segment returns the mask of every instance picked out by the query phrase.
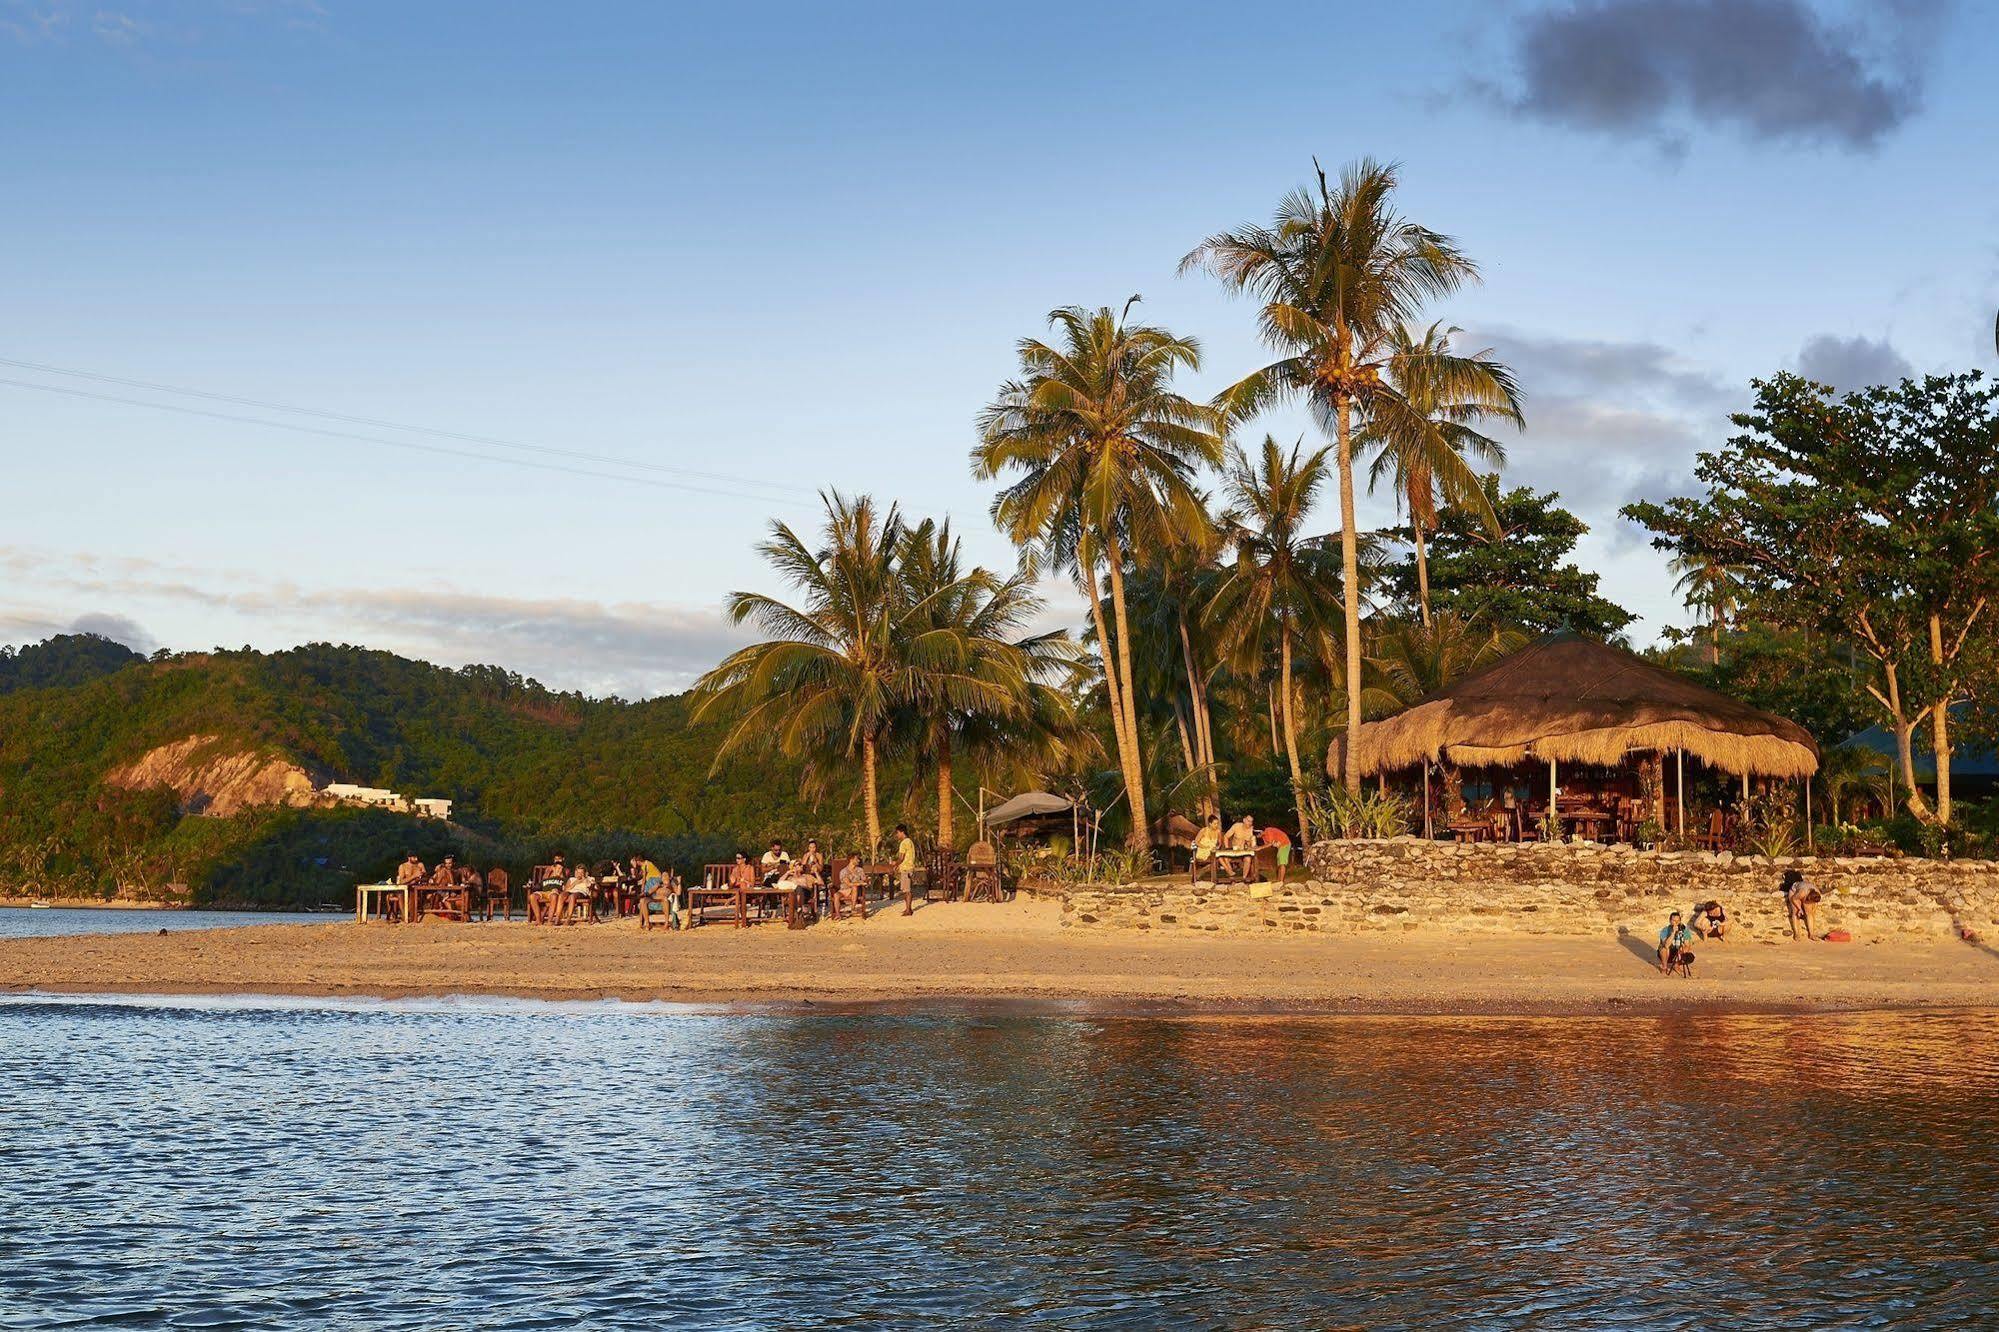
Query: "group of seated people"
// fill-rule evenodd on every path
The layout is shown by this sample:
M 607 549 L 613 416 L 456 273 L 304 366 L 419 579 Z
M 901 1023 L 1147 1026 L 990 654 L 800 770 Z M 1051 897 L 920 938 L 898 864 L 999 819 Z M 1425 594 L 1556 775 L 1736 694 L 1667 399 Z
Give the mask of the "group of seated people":
M 568 865 L 563 854 L 556 853 L 550 865 L 539 867 L 528 885 L 527 906 L 529 923 L 556 925 L 594 920 L 602 907 L 616 912 L 633 906 L 643 928 L 650 926 L 656 908 L 670 926 L 675 910 L 675 877 L 664 872 L 649 858 L 634 855 L 622 864 L 615 860 L 603 861 L 593 870 L 585 864 Z
M 498 884 L 503 887 L 507 881 L 506 872 L 501 868 L 484 875 L 469 865 L 460 866 L 453 855 L 446 855 L 434 869 L 428 869 L 416 853 L 409 853 L 397 869 L 394 880 L 398 887 L 469 888 L 493 882 L 492 875 L 499 875 Z
M 1274 849 L 1278 880 L 1281 885 L 1287 879 L 1292 847 L 1290 836 L 1275 825 L 1266 826 L 1259 835 L 1252 815 L 1245 813 L 1234 823 L 1225 828 L 1219 814 L 1210 815 L 1191 843 L 1190 880 L 1197 882 L 1204 869 L 1208 870 L 1211 880 L 1218 883 L 1225 877 L 1246 883 L 1257 876 L 1259 848 L 1267 846 Z
M 816 902 L 823 891 L 830 916 L 837 920 L 848 910 L 864 910 L 869 874 L 862 857 L 857 854 L 844 859 L 836 869 L 832 868 L 817 839 L 808 839 L 805 849 L 796 857 L 791 856 L 777 838 L 754 864 L 747 853 L 737 852 L 725 886 L 738 889 L 763 887 L 802 892 L 807 902 Z

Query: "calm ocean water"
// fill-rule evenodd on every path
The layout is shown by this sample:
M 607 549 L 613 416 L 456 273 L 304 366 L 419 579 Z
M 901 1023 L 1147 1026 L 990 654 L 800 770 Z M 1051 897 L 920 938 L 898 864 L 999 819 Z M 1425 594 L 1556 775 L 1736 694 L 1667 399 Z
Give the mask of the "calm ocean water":
M 1999 1014 L 1574 1020 L 1133 1018 L 1072 1014 L 730 1015 L 611 1005 L 50 999 L 0 998 L 0 1326 L 245 1328 L 1074 1327 L 1976 1327 L 1999 1321 Z
M 80 934 L 145 933 L 284 923 L 329 923 L 351 918 L 345 913 L 266 912 L 52 907 L 48 908 L 0 907 L 0 939 Z

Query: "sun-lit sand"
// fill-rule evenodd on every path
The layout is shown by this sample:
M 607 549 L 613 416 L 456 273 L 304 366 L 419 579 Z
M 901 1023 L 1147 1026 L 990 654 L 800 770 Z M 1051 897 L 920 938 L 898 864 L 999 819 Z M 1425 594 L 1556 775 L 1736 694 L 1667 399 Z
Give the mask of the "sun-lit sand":
M 80 936 L 0 941 L 0 989 L 77 992 L 258 993 L 377 996 L 456 994 L 680 1000 L 703 1003 L 853 1003 L 955 999 L 1086 1001 L 1107 1007 L 1422 1012 L 1595 1012 L 1718 1007 L 1737 1009 L 1999 1006 L 1999 952 L 1987 945 L 1944 941 L 1837 944 L 1740 940 L 1704 949 L 1693 980 L 1660 977 L 1642 941 L 1521 936 L 1236 937 L 1064 931 L 1051 903 L 1024 901 L 1005 905 L 931 905 L 904 919 L 896 906 L 878 908 L 875 917 L 788 931 L 779 924 L 640 934 L 631 921 L 554 929 L 508 924 L 278 925 L 160 935 Z

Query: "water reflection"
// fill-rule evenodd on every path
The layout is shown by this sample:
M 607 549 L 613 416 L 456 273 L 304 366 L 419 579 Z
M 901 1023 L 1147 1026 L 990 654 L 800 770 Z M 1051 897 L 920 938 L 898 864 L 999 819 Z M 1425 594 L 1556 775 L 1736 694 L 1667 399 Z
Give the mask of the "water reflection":
M 919 1326 L 947 1319 L 1025 1326 L 1976 1326 L 1993 1314 L 1999 1157 L 1984 1127 L 1999 1098 L 1999 1016 L 1926 1014 L 1626 1019 L 766 1017 L 570 1006 L 183 1006 L 23 1001 L 0 1005 L 0 1178 L 0 1327 L 102 1321 L 237 1328 L 331 1322 L 360 1327 Z

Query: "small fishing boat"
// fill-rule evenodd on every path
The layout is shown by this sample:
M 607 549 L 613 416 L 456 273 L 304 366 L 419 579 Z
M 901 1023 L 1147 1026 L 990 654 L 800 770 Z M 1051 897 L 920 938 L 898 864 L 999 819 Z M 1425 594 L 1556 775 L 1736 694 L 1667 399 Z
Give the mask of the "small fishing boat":
M 30 909 L 52 909 L 52 903 L 44 899 L 36 899 L 29 903 Z

